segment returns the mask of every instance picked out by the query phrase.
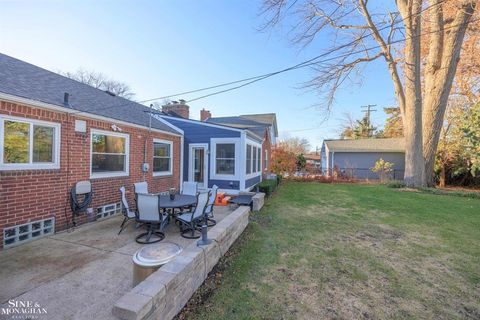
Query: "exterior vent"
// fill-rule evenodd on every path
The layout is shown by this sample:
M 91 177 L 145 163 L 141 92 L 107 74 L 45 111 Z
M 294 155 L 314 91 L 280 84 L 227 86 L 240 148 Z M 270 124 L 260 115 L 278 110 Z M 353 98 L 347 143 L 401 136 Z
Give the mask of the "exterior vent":
M 121 204 L 120 202 L 116 203 L 110 204 L 97 208 L 96 220 L 100 220 L 113 216 L 113 215 L 121 213 L 122 209 Z
M 108 90 L 105 90 L 106 93 L 112 96 L 116 96 L 116 94 Z
M 46 219 L 32 222 L 28 223 L 7 228 L 4 229 L 4 248 L 7 248 L 22 244 L 35 239 L 40 238 L 44 236 L 49 235 L 54 233 L 55 221 L 55 217 Z

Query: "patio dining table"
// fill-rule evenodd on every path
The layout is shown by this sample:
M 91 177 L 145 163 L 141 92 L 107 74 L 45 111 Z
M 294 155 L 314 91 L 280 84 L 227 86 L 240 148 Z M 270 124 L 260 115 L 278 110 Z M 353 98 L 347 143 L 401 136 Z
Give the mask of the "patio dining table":
M 173 214 L 174 209 L 180 209 L 186 207 L 191 206 L 196 204 L 197 200 L 196 196 L 190 195 L 176 194 L 174 199 L 172 200 L 171 200 L 169 195 L 160 195 L 159 202 L 159 207 L 163 209 L 171 209 L 171 210 Z

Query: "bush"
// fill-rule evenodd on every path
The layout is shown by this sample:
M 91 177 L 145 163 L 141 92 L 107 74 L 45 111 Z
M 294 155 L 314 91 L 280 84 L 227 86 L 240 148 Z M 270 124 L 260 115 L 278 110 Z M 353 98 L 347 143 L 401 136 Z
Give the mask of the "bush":
M 277 184 L 277 180 L 264 180 L 257 185 L 257 187 L 259 191 L 265 193 L 268 197 L 276 188 Z
M 402 188 L 406 187 L 405 183 L 402 181 L 397 180 L 393 180 L 386 183 L 384 184 L 389 188 Z

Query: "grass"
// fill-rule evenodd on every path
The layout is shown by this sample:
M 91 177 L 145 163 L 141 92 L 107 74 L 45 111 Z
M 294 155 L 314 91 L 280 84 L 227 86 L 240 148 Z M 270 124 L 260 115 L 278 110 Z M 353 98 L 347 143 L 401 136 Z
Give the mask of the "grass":
M 338 318 L 349 319 L 391 318 L 396 319 L 427 318 L 431 319 L 480 318 L 480 199 L 388 188 L 380 185 L 329 184 L 285 182 L 269 200 L 262 211 L 251 216 L 251 221 L 245 232 L 221 261 L 212 275 L 179 316 L 180 319 L 306 319 Z

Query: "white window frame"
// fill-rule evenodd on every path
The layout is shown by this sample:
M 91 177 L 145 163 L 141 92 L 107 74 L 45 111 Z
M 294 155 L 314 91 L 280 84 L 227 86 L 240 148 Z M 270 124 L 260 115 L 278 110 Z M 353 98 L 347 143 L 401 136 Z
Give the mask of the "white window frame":
M 250 175 L 254 172 L 252 172 L 253 154 L 253 146 L 250 144 L 246 144 L 245 159 L 245 164 L 246 168 L 245 173 L 246 175 Z M 248 151 L 250 151 L 250 164 L 248 167 L 247 163 L 248 155 Z M 249 169 L 249 172 L 246 170 Z
M 130 155 L 129 140 L 129 134 L 115 132 L 96 129 L 91 129 L 90 132 L 90 178 L 93 179 L 104 178 L 129 176 L 129 159 Z M 93 135 L 95 134 L 108 135 L 118 137 L 125 138 L 125 170 L 123 171 L 104 173 L 92 173 L 93 151 Z
M 188 156 L 189 154 L 188 165 L 188 181 L 190 182 L 194 182 L 194 174 L 193 149 L 196 148 L 204 148 L 204 169 L 203 167 L 204 175 L 204 183 L 202 184 L 198 183 L 198 187 L 202 189 L 204 189 L 208 188 L 209 179 L 208 174 L 208 158 L 209 150 L 208 143 L 193 143 L 189 144 L 189 149 Z
M 0 115 L 0 141 L 1 145 L 0 150 L 0 170 L 31 170 L 54 169 L 60 169 L 61 132 L 61 124 L 52 122 L 42 121 L 33 119 Z M 29 163 L 4 163 L 4 121 L 10 121 L 26 123 L 30 125 L 29 132 Z M 43 162 L 33 163 L 33 126 L 35 125 L 50 127 L 54 129 L 53 154 L 53 162 Z
M 257 167 L 256 169 L 258 170 L 254 171 L 253 172 L 254 163 L 254 158 L 255 160 L 257 165 L 258 163 L 258 158 L 257 160 L 258 154 L 258 150 L 262 150 L 262 145 L 258 143 L 251 140 L 247 140 L 245 144 L 246 148 L 250 147 L 251 147 L 252 153 L 252 160 L 250 164 L 251 168 L 251 173 L 245 175 L 245 179 L 247 180 L 258 176 L 261 175 L 262 169 Z M 256 156 L 254 157 L 254 146 L 256 149 Z M 246 149 L 245 150 L 245 164 L 246 162 Z
M 240 157 L 241 153 L 240 148 L 240 138 L 211 138 L 210 141 L 211 148 L 210 155 L 210 179 L 215 180 L 240 180 L 240 164 L 241 160 Z M 235 144 L 235 157 L 234 174 L 216 174 L 216 148 L 217 144 Z
M 171 176 L 173 173 L 173 141 L 153 138 L 152 149 L 152 173 L 154 177 L 159 176 Z M 170 151 L 170 155 L 169 159 L 170 159 L 169 171 L 159 171 L 155 172 L 154 169 L 154 161 L 153 161 L 155 157 L 154 154 L 154 143 L 161 143 L 169 145 Z
M 264 160 L 263 158 L 264 171 L 267 171 L 268 169 L 268 151 L 266 148 L 264 151 Z
M 263 166 L 262 157 L 262 149 L 263 148 L 259 147 L 257 149 L 257 172 L 261 173 L 262 171 L 262 164 Z

